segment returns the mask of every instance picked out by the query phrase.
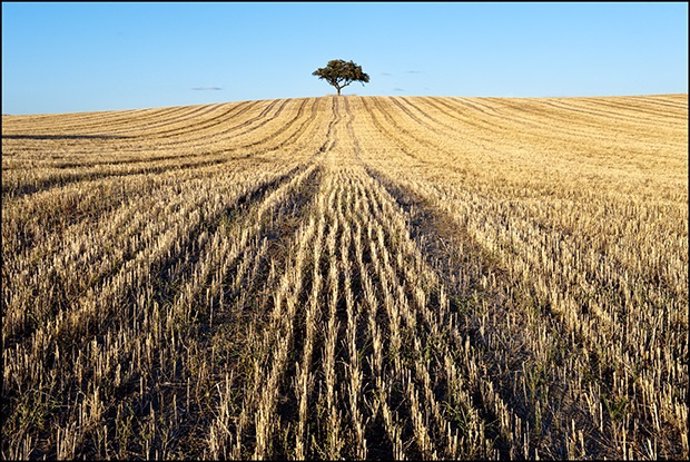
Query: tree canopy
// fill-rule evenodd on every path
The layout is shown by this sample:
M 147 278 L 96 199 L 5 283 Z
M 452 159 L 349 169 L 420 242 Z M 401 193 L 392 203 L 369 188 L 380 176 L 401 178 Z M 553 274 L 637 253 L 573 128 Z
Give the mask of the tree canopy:
M 329 61 L 326 67 L 315 70 L 312 74 L 326 81 L 337 89 L 337 94 L 341 95 L 341 89 L 349 85 L 354 81 L 358 81 L 363 84 L 369 82 L 369 75 L 363 72 L 362 67 L 351 61 L 346 61 L 338 59 Z

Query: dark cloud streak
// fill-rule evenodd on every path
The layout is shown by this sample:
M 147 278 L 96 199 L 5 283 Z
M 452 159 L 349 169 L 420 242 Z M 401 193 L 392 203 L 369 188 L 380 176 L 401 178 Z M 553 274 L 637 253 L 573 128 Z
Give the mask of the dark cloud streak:
M 218 91 L 223 89 L 220 87 L 195 87 L 191 89 L 197 91 Z

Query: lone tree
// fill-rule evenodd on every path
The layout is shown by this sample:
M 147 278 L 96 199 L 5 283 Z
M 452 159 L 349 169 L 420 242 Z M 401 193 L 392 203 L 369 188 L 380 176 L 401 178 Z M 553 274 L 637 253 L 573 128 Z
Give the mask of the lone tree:
M 356 64 L 352 61 L 347 62 L 343 60 L 330 60 L 326 67 L 318 69 L 311 74 L 326 80 L 329 84 L 335 87 L 339 96 L 341 95 L 341 89 L 347 86 L 354 81 L 362 82 L 362 85 L 369 82 L 369 75 L 363 72 L 361 66 Z

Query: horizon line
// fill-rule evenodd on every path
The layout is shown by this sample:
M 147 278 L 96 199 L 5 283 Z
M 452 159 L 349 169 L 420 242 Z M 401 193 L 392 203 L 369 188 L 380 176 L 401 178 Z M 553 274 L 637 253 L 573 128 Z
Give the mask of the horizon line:
M 688 92 L 675 92 L 673 93 L 649 93 L 617 95 L 592 95 L 556 96 L 490 96 L 436 95 L 367 95 L 347 94 L 338 96 L 337 94 L 329 94 L 318 96 L 307 96 L 276 98 L 244 99 L 209 103 L 179 104 L 156 106 L 138 107 L 122 109 L 103 109 L 79 111 L 59 112 L 23 113 L 2 113 L 2 117 L 43 116 L 53 116 L 77 114 L 125 112 L 171 108 L 230 104 L 253 101 L 268 101 L 292 99 L 303 99 L 333 97 L 345 97 L 352 96 L 364 98 L 378 97 L 393 98 L 457 98 L 480 99 L 511 99 L 516 100 L 525 99 L 566 99 L 589 98 L 623 98 L 646 97 L 677 96 L 688 96 Z

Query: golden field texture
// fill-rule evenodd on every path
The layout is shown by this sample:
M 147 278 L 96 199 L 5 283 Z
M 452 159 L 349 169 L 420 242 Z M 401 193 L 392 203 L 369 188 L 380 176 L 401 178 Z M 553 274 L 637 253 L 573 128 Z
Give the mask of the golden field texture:
M 639 97 L 513 99 L 430 97 L 331 97 L 275 100 L 112 112 L 2 117 L 2 458 L 350 458 L 373 459 L 498 458 L 503 459 L 688 458 L 688 99 L 686 94 Z

